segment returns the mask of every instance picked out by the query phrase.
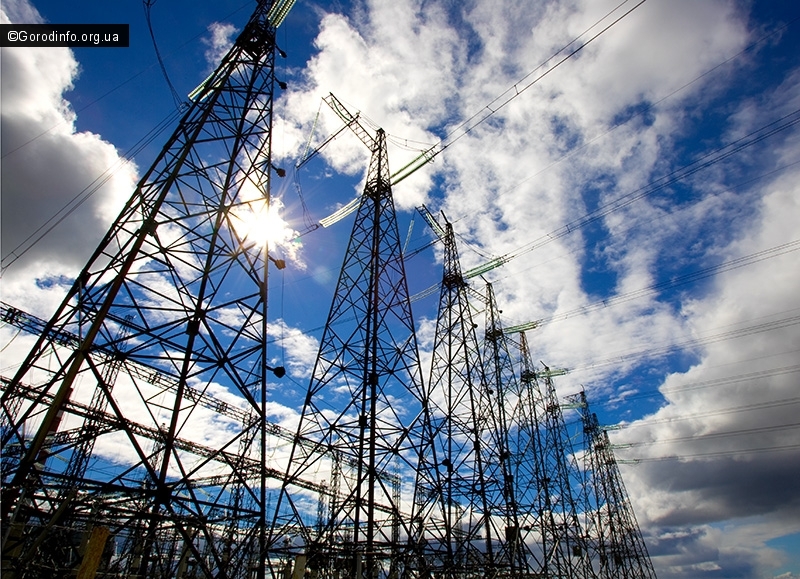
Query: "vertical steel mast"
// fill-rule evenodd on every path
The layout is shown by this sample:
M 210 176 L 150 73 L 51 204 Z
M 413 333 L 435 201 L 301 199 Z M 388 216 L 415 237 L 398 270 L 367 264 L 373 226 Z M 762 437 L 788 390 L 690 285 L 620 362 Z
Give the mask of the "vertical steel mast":
M 274 577 L 283 577 L 292 567 L 295 578 L 305 572 L 361 578 L 396 576 L 422 564 L 408 548 L 411 503 L 403 503 L 402 480 L 412 481 L 422 452 L 423 394 L 419 358 L 389 177 L 385 133 L 378 129 L 365 185 L 302 411 L 296 438 L 276 503 L 269 537 L 270 563 Z M 304 483 L 309 479 L 331 479 L 331 496 L 326 498 L 323 490 Z M 320 523 L 316 501 L 328 500 L 327 520 Z
M 491 512 L 490 520 L 496 528 L 494 533 L 497 546 L 492 556 L 493 566 L 512 576 L 523 576 L 528 572 L 529 559 L 527 553 L 527 546 L 522 540 L 521 515 L 518 502 L 518 492 L 513 465 L 516 458 L 512 453 L 509 437 L 513 432 L 510 421 L 511 410 L 517 405 L 519 388 L 507 342 L 501 323 L 499 310 L 492 285 L 487 282 L 485 300 L 485 332 L 482 352 L 487 381 L 483 414 L 489 418 L 484 437 L 483 451 L 488 469 Z
M 430 441 L 430 450 L 421 457 L 415 492 L 416 513 L 419 520 L 416 541 L 425 543 L 427 571 L 442 577 L 454 579 L 484 576 L 492 562 L 494 532 L 491 517 L 489 481 L 486 474 L 484 442 L 490 423 L 486 410 L 487 383 L 468 296 L 469 287 L 462 274 L 453 228 L 448 221 L 442 228 L 424 206 L 418 209 L 444 245 L 443 270 L 428 389 L 427 424 L 425 431 Z
M 588 543 L 593 564 L 600 578 L 643 579 L 657 579 L 626 489 L 606 430 L 601 427 L 596 414 L 590 411 L 585 392 L 581 392 L 569 398 L 581 412 L 584 436 L 584 452 L 585 474 L 587 481 Z
M 271 149 L 276 26 L 291 5 L 262 0 L 218 68 L 193 94 L 181 122 L 132 195 L 2 395 L 3 440 L 3 568 L 9 577 L 64 576 L 89 566 L 134 577 L 177 577 L 187 573 L 201 577 L 256 577 L 264 575 L 266 490 L 267 486 L 265 412 L 271 370 L 266 349 L 269 248 L 247 225 L 270 210 Z M 227 411 L 222 396 L 243 400 L 236 412 Z M 92 460 L 82 455 L 89 447 Z
M 536 371 L 532 362 L 525 332 L 520 332 L 520 384 L 519 397 L 512 418 L 513 446 L 517 449 L 513 459 L 515 478 L 524 528 L 528 530 L 526 543 L 530 545 L 537 561 L 538 571 L 542 576 L 579 579 L 595 577 L 589 558 L 584 525 L 586 513 L 581 510 L 585 505 L 581 473 L 575 460 L 573 445 L 567 430 L 552 378 L 561 372 L 544 367 Z

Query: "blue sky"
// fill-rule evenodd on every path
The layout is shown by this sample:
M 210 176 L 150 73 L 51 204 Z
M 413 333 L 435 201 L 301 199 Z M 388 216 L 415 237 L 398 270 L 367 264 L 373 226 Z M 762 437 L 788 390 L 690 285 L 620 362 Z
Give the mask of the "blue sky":
M 543 320 L 528 336 L 535 360 L 571 370 L 556 382 L 562 395 L 584 388 L 603 424 L 624 426 L 610 433 L 659 577 L 800 577 L 800 432 L 797 427 L 799 354 L 800 144 L 800 9 L 791 3 L 648 0 L 558 67 L 552 56 L 578 36 L 585 41 L 637 4 L 601 1 L 486 1 L 299 2 L 280 29 L 277 41 L 288 57 L 278 60 L 277 76 L 289 84 L 275 104 L 274 155 L 290 176 L 274 185 L 290 230 L 305 230 L 297 183 L 313 221 L 328 215 L 359 193 L 368 152 L 353 134 L 344 133 L 294 176 L 291 170 L 309 141 L 317 145 L 342 123 L 320 100 L 330 92 L 390 135 L 390 166 L 399 168 L 425 148 L 441 141 L 449 145 L 434 161 L 394 188 L 402 233 L 410 232 L 409 251 L 426 245 L 432 236 L 412 209 L 423 202 L 453 221 L 465 270 L 504 255 L 506 264 L 483 275 L 493 286 L 507 326 Z M 119 160 L 156 126 L 175 112 L 175 104 L 157 63 L 140 2 L 25 2 L 5 1 L 3 22 L 130 23 L 131 47 L 112 49 L 3 49 L 2 84 L 3 157 L 2 208 L 3 300 L 47 318 L 169 133 L 170 127 L 136 152 L 131 164 Z M 285 392 L 275 398 L 275 418 L 291 422 L 306 384 L 353 218 L 290 241 L 281 250 L 291 265 L 272 281 L 277 360 L 289 368 Z M 198 3 L 159 0 L 150 14 L 170 81 L 180 95 L 187 95 L 212 70 L 216 56 L 249 15 L 253 2 Z M 12 251 L 96 179 L 109 179 L 38 243 L 15 260 Z M 437 283 L 439 252 L 434 247 L 408 261 L 411 294 Z M 413 303 L 421 348 L 430 348 L 437 299 L 433 296 Z M 20 337 L 4 354 L 4 375 L 26 343 Z M 4 345 L 14 331 L 2 328 Z

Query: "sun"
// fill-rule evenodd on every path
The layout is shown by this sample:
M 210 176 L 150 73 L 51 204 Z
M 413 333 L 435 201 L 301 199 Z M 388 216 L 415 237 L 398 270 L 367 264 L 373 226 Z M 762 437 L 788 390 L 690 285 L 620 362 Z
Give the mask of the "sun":
M 282 202 L 278 198 L 273 199 L 268 204 L 264 198 L 247 202 L 231 210 L 230 217 L 232 227 L 244 245 L 253 245 L 260 248 L 284 246 L 292 241 L 298 234 L 282 218 L 279 213 L 283 206 Z

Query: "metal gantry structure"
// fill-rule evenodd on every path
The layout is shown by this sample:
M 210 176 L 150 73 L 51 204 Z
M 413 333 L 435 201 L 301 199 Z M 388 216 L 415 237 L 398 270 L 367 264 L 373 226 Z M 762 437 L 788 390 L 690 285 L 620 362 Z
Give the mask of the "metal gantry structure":
M 425 396 L 394 205 L 390 189 L 385 134 L 379 130 L 375 138 L 366 184 L 357 213 L 297 429 L 297 437 L 313 441 L 311 449 L 298 444 L 292 447 L 269 530 L 270 563 L 274 577 L 282 576 L 286 564 L 329 576 L 342 572 L 352 577 L 404 576 L 423 563 L 413 542 L 412 514 L 403 501 L 397 473 L 413 470 L 420 462 L 426 438 L 422 433 Z M 320 521 L 313 501 L 326 500 L 319 495 L 311 497 L 299 480 L 310 476 L 331 480 L 332 493 Z
M 504 330 L 493 287 L 477 292 L 461 269 L 452 223 L 419 209 L 443 247 L 443 270 L 429 375 L 423 376 L 394 205 L 385 131 L 368 132 L 331 94 L 326 101 L 372 152 L 368 171 L 313 371 L 293 431 L 269 421 L 269 395 L 285 368 L 272 365 L 268 348 L 268 271 L 286 266 L 250 228 L 252 217 L 270 210 L 273 167 L 271 152 L 276 30 L 292 3 L 262 0 L 218 69 L 193 92 L 182 120 L 50 320 L 44 320 L 2 303 L 2 322 L 37 335 L 36 342 L 14 376 L 2 379 L 2 568 L 9 579 L 60 578 L 413 579 L 655 577 L 604 431 L 584 415 L 586 465 L 577 464 L 552 380 L 557 372 L 533 366 L 525 334 Z
M 427 550 L 428 569 L 437 576 L 448 577 L 484 576 L 493 562 L 497 544 L 496 520 L 492 513 L 493 499 L 502 489 L 492 472 L 493 429 L 490 388 L 482 359 L 477 324 L 473 322 L 468 286 L 462 274 L 452 225 L 447 221 L 443 227 L 423 206 L 420 212 L 444 245 L 443 272 L 428 388 L 427 432 L 431 443 L 430 453 L 424 455 L 418 470 L 415 500 Z

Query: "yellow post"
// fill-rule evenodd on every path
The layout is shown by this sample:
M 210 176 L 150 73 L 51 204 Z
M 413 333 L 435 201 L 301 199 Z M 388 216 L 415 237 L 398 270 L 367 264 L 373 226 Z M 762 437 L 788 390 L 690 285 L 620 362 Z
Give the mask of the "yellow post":
M 94 579 L 109 535 L 109 531 L 108 527 L 98 526 L 93 528 L 81 565 L 77 573 L 76 579 Z

